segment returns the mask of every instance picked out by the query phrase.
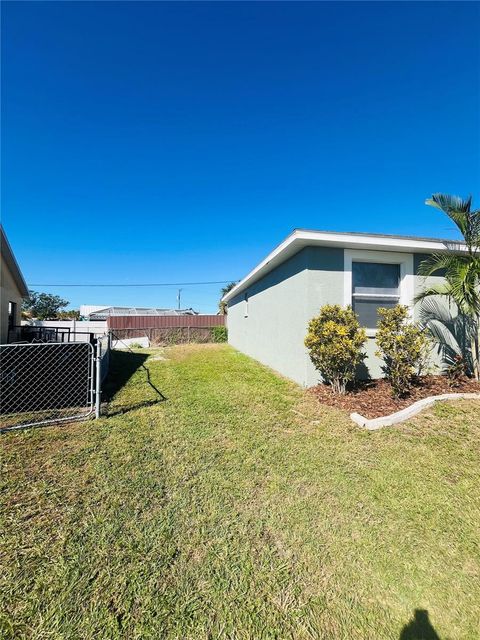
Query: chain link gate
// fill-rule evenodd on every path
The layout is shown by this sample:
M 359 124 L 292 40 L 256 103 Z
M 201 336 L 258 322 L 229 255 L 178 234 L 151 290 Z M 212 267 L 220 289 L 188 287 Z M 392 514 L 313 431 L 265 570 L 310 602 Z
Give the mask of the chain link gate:
M 101 358 L 101 345 L 97 345 L 97 358 L 93 346 L 88 343 L 74 342 L 70 343 L 36 343 L 0 345 L 0 430 L 15 429 L 51 423 L 84 419 L 94 414 L 97 403 L 97 418 L 100 406 L 101 364 L 109 350 L 105 348 L 103 358 Z M 95 360 L 97 365 L 97 375 L 95 375 Z
M 95 352 L 96 371 L 95 378 L 95 417 L 99 418 L 101 414 L 101 392 L 102 385 L 108 373 L 110 364 L 111 340 L 112 342 L 110 331 L 109 333 L 97 339 L 96 343 Z

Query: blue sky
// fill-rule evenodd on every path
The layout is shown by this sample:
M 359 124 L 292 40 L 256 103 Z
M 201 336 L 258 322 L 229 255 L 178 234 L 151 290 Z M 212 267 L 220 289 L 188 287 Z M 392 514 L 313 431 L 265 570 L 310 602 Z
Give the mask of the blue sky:
M 479 206 L 480 72 L 479 4 L 471 2 L 206 3 L 114 2 L 2 2 L 2 220 L 28 283 L 123 283 L 227 280 L 242 277 L 295 227 L 329 230 L 348 230 L 452 237 L 452 228 L 440 214 L 422 203 L 434 191 L 474 196 Z M 64 295 L 75 308 L 79 303 L 175 306 L 176 288 L 66 288 L 35 287 Z M 183 287 L 183 304 L 208 312 L 216 309 L 219 286 Z

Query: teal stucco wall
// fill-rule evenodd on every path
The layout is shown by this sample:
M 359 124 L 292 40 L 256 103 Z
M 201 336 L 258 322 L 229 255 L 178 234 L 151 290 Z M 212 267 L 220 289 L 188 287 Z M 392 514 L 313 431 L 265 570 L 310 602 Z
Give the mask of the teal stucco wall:
M 304 343 L 308 323 L 324 304 L 344 304 L 344 252 L 343 248 L 317 247 L 304 248 L 232 299 L 228 306 L 228 316 L 229 344 L 303 386 L 312 386 L 320 382 L 319 374 L 312 365 Z M 381 360 L 375 356 L 376 346 L 374 334 L 370 334 L 366 345 L 367 359 L 362 370 L 365 375 L 375 378 L 382 376 Z M 425 278 L 414 275 L 415 295 L 424 286 L 443 282 L 441 277 Z M 420 263 L 427 256 L 414 254 L 414 273 L 416 274 Z M 432 355 L 432 366 L 440 366 L 439 355 L 435 351 Z M 246 315 L 245 293 L 248 297 L 248 315 Z M 418 320 L 418 308 L 414 309 L 414 318 Z
M 228 307 L 229 342 L 237 349 L 271 367 L 280 373 L 302 385 L 309 386 L 319 383 L 319 376 L 313 367 L 303 342 L 306 335 L 308 320 L 315 315 L 323 304 L 338 302 L 342 305 L 343 285 L 343 249 L 306 247 L 266 275 L 230 301 Z M 245 292 L 248 296 L 248 317 L 245 317 L 246 305 Z

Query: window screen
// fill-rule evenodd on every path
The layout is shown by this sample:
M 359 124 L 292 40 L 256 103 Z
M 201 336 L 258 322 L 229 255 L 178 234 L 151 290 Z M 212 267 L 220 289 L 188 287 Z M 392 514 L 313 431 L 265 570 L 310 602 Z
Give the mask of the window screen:
M 366 262 L 352 262 L 352 298 L 353 308 L 359 319 L 360 325 L 369 328 L 376 328 L 378 317 L 378 307 L 384 307 L 390 308 L 398 304 L 400 296 L 400 264 L 386 264 Z

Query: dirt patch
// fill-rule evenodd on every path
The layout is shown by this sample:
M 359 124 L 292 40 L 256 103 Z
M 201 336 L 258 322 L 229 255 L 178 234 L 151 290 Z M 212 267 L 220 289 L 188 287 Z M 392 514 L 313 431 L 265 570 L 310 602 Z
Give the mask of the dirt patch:
M 335 407 L 349 412 L 356 412 L 369 419 L 388 415 L 409 406 L 415 402 L 430 396 L 448 393 L 480 393 L 480 383 L 467 378 L 463 379 L 454 387 L 449 384 L 449 380 L 444 376 L 425 376 L 420 379 L 412 389 L 408 396 L 398 399 L 392 397 L 391 386 L 384 380 L 377 380 L 359 383 L 344 395 L 337 395 L 333 393 L 330 386 L 321 384 L 313 388 L 309 391 L 316 396 L 320 403 Z

